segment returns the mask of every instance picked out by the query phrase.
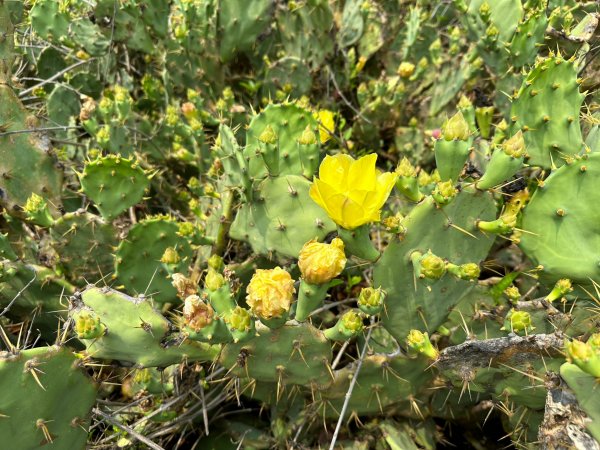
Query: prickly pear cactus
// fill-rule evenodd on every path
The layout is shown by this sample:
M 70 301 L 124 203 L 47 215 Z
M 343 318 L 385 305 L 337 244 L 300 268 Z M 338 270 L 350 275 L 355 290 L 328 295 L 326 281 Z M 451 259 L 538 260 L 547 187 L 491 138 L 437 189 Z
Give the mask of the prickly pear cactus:
M 599 448 L 595 386 L 600 375 L 598 228 L 595 210 L 599 164 L 598 3 L 593 1 L 457 0 L 451 2 L 347 0 L 247 1 L 234 0 L 0 1 L 0 385 L 0 433 L 14 448 L 403 448 Z

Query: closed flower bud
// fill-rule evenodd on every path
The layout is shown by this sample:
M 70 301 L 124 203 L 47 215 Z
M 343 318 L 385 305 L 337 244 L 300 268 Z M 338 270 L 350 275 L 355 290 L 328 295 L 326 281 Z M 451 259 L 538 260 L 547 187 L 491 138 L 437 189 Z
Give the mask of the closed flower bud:
M 395 171 L 396 174 L 401 177 L 415 177 L 416 175 L 416 170 L 414 167 L 406 157 L 404 157 L 400 162 L 397 167 Z
M 162 256 L 160 261 L 165 264 L 172 265 L 178 264 L 181 260 L 179 255 L 177 251 L 172 247 L 168 247 L 164 252 Z
M 223 275 L 214 270 L 212 267 L 209 267 L 204 281 L 205 285 L 205 288 L 211 291 L 215 291 L 222 287 L 225 283 L 225 279 Z
M 588 338 L 587 343 L 596 353 L 600 353 L 600 333 L 594 333 Z
M 451 179 L 447 181 L 437 183 L 435 188 L 432 193 L 432 195 L 436 203 L 440 205 L 446 205 L 455 197 L 458 192 L 453 183 Z
M 251 318 L 250 314 L 248 310 L 239 306 L 237 306 L 226 316 L 225 320 L 230 329 L 234 330 L 243 331 L 247 331 L 251 329 Z
M 434 348 L 430 341 L 427 333 L 424 333 L 418 330 L 413 329 L 409 333 L 406 340 L 407 345 L 410 350 L 413 354 L 422 354 L 426 356 L 431 359 L 435 360 L 438 358 L 439 354 L 438 350 Z
M 521 294 L 516 286 L 512 285 L 514 286 L 510 286 L 503 291 L 504 295 L 508 298 L 511 303 L 513 303 L 517 301 L 521 298 Z
M 222 257 L 216 254 L 213 254 L 208 260 L 208 266 L 212 268 L 217 271 L 221 271 L 224 265 Z
M 301 145 L 312 145 L 316 144 L 317 141 L 316 136 L 314 132 L 311 128 L 309 124 L 307 126 L 302 133 L 299 139 L 298 138 L 298 143 Z
M 570 342 L 565 342 L 565 349 L 567 357 L 569 361 L 578 365 L 580 364 L 589 362 L 591 358 L 595 357 L 595 353 L 591 346 L 576 339 Z
M 259 135 L 258 140 L 263 143 L 268 144 L 275 144 L 277 141 L 277 136 L 274 130 L 271 126 L 272 125 L 267 125 L 263 132 Z
M 520 129 L 516 134 L 502 144 L 502 149 L 506 154 L 515 158 L 522 158 L 525 154 L 525 143 L 522 131 Z
M 378 313 L 382 310 L 385 297 L 385 294 L 381 288 L 376 289 L 371 287 L 367 287 L 362 289 L 359 295 L 357 302 L 359 309 L 365 313 L 369 315 L 373 315 Z
M 26 202 L 23 208 L 28 220 L 30 222 L 43 227 L 49 227 L 53 225 L 54 221 L 50 213 L 46 200 L 42 197 L 34 193 L 32 193 Z
M 568 361 L 574 364 L 587 373 L 597 378 L 600 378 L 600 333 L 596 333 L 591 336 L 586 343 L 576 340 L 572 340 L 571 342 L 565 341 L 564 345 L 566 356 Z
M 397 73 L 403 78 L 408 78 L 412 76 L 415 70 L 415 66 L 413 63 L 407 62 L 403 62 L 399 65 Z
M 331 244 L 321 243 L 312 240 L 305 244 L 300 252 L 298 264 L 304 280 L 311 284 L 323 284 L 328 282 L 339 275 L 344 269 L 346 262 L 346 258 L 344 252 L 344 242 L 339 238 L 334 238 Z
M 356 334 L 363 330 L 364 326 L 362 317 L 354 310 L 350 310 L 344 314 L 341 319 L 341 324 L 344 329 L 351 333 Z
M 247 302 L 250 307 L 253 314 L 262 319 L 282 318 L 289 311 L 294 293 L 294 281 L 288 272 L 279 267 L 272 269 L 257 269 L 252 278 L 247 288 Z
M 420 260 L 420 275 L 426 278 L 433 279 L 438 279 L 442 277 L 446 272 L 446 265 L 445 261 L 441 258 L 435 255 L 430 252 L 422 256 Z
M 105 325 L 101 322 L 100 317 L 92 311 L 82 310 L 72 314 L 75 322 L 75 331 L 79 339 L 96 339 L 104 335 L 106 329 Z
M 562 298 L 573 290 L 572 284 L 571 280 L 567 279 L 561 279 L 556 282 L 554 287 L 550 293 L 546 298 L 546 300 L 551 302 L 557 299 Z
M 442 136 L 446 141 L 459 140 L 466 141 L 469 137 L 470 133 L 469 126 L 462 113 L 463 112 L 458 111 L 453 117 L 449 119 L 443 127 L 442 132 Z
M 214 311 L 211 305 L 202 301 L 198 295 L 189 295 L 184 302 L 183 313 L 186 325 L 195 332 L 197 332 L 211 324 L 214 318 Z
M 517 334 L 523 332 L 526 334 L 535 329 L 532 325 L 531 316 L 528 311 L 519 311 L 511 309 L 508 313 L 505 319 L 504 325 L 501 330 L 511 331 Z
M 464 275 L 460 278 L 473 280 L 479 278 L 480 272 L 480 268 L 478 264 L 472 263 L 465 263 L 467 264 L 462 264 L 460 267 L 461 273 Z
M 197 285 L 190 279 L 186 277 L 180 273 L 176 273 L 172 275 L 172 285 L 174 286 L 178 293 L 177 295 L 182 299 L 184 299 L 191 295 L 197 294 Z

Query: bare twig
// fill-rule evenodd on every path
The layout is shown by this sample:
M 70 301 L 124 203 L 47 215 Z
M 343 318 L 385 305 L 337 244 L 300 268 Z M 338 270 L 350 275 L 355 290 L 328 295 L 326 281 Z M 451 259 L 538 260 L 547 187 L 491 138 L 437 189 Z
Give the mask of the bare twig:
M 113 425 L 123 430 L 136 439 L 141 442 L 145 444 L 149 447 L 155 450 L 165 450 L 165 449 L 149 439 L 138 433 L 131 428 L 123 424 L 109 415 L 105 413 L 98 408 L 94 408 L 93 413 L 101 416 L 104 420 Z
M 355 387 L 358 376 L 367 352 L 368 346 L 372 331 L 373 327 L 374 326 L 370 326 L 359 359 L 354 373 L 347 392 L 346 393 L 344 402 L 334 433 L 329 449 L 330 450 L 334 450 L 337 439 L 340 431 L 349 402 L 351 398 L 354 387 Z
M 0 317 L 1 317 L 8 312 L 15 302 L 30 285 L 35 281 L 37 277 L 37 273 L 34 273 L 34 275 L 32 279 L 19 291 L 11 301 L 4 309 L 1 313 L 0 311 Z
M 32 92 L 36 89 L 45 85 L 59 78 L 71 70 L 95 60 L 91 58 L 87 60 L 82 60 L 75 63 L 58 72 L 52 76 L 31 87 L 20 92 L 18 95 L 20 98 L 24 97 Z

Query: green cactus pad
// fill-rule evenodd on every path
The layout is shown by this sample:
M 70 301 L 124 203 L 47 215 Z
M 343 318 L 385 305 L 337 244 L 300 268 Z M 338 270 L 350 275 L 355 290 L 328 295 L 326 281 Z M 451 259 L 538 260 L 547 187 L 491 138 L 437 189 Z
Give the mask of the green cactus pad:
M 538 47 L 543 43 L 548 21 L 547 17 L 544 10 L 534 10 L 522 21 L 516 29 L 509 46 L 509 50 L 511 54 L 510 63 L 517 68 L 522 67 L 533 62 L 538 51 Z
M 272 63 L 268 68 L 265 75 L 265 81 L 261 93 L 264 98 L 277 98 L 278 90 L 293 99 L 299 98 L 309 92 L 312 86 L 312 77 L 309 69 L 301 59 L 293 57 L 285 57 Z
M 219 24 L 218 31 L 221 38 L 220 47 L 220 55 L 223 62 L 227 62 L 231 60 L 237 52 L 244 51 L 251 48 L 255 43 L 258 36 L 266 27 L 270 22 L 270 12 L 272 8 L 272 0 L 257 0 L 250 2 L 243 0 L 224 0 L 219 3 Z
M 111 224 L 106 222 L 97 216 L 83 211 L 72 213 L 67 213 L 56 221 L 50 231 L 52 238 L 52 245 L 59 255 L 59 263 L 66 271 L 72 281 L 79 284 L 87 282 L 96 282 L 101 278 L 110 275 L 113 270 L 114 260 L 113 253 L 118 243 L 116 230 Z
M 310 3 L 297 3 L 293 6 L 278 9 L 276 16 L 276 21 L 284 50 L 286 55 L 297 57 L 309 63 L 312 69 L 318 68 L 333 50 L 333 39 L 331 39 L 330 32 L 334 25 L 333 20 L 333 13 L 327 0 L 311 0 Z
M 243 204 L 238 212 L 230 230 L 230 236 L 234 239 L 247 241 L 256 253 L 267 254 L 275 252 L 285 256 L 297 257 L 302 246 L 311 239 L 321 240 L 329 233 L 335 230 L 336 226 L 326 214 L 308 195 L 310 182 L 304 178 L 299 176 L 288 175 L 275 178 L 267 178 L 258 185 L 258 189 L 254 194 L 255 202 Z
M 471 262 L 477 263 L 486 256 L 495 238 L 485 235 L 476 229 L 475 223 L 477 219 L 493 219 L 495 215 L 495 205 L 489 193 L 477 193 L 464 189 L 447 205 L 441 208 L 436 207 L 432 198 L 428 197 L 414 208 L 402 223 L 407 230 L 403 240 L 394 240 L 386 249 L 374 269 L 374 286 L 379 286 L 387 293 L 386 302 L 386 309 L 381 315 L 383 325 L 397 340 L 402 341 L 411 329 L 433 332 L 443 323 L 452 307 L 469 291 L 471 284 L 447 274 L 437 281 L 415 278 L 410 257 L 413 252 L 418 251 L 424 253 L 429 251 L 456 264 Z
M 523 250 L 535 263 L 543 266 L 543 274 L 551 283 L 563 277 L 571 279 L 574 283 L 588 285 L 593 281 L 600 282 L 600 268 L 598 255 L 596 250 L 600 244 L 600 226 L 593 207 L 598 200 L 600 193 L 597 188 L 597 180 L 600 175 L 600 154 L 594 153 L 564 166 L 552 173 L 537 190 L 523 212 L 522 228 L 526 231 L 522 234 L 520 246 Z
M 174 266 L 177 272 L 186 273 L 192 257 L 192 250 L 187 240 L 179 235 L 177 222 L 164 217 L 154 217 L 142 221 L 132 226 L 126 237 L 118 246 L 115 261 L 115 276 L 129 291 L 140 294 L 152 295 L 154 300 L 160 303 L 176 301 L 176 291 L 168 277 L 168 271 L 160 261 L 166 249 L 170 247 L 176 249 L 181 261 Z
M 8 447 L 18 449 L 53 448 L 60 449 L 77 449 L 85 447 L 88 436 L 87 429 L 90 423 L 90 412 L 96 400 L 96 388 L 90 378 L 79 368 L 78 359 L 70 351 L 56 346 L 35 348 L 14 353 L 0 352 L 0 388 L 4 393 L 0 401 L 0 413 L 3 417 L 0 421 L 0 434 Z
M 357 381 L 348 405 L 348 410 L 361 416 L 379 414 L 383 412 L 405 411 L 411 409 L 407 398 L 417 395 L 421 388 L 434 377 L 433 370 L 427 370 L 431 363 L 425 358 L 410 359 L 406 357 L 377 354 L 366 357 L 360 370 Z M 319 413 L 329 418 L 338 417 L 354 372 L 356 368 L 356 362 L 335 372 L 335 379 L 330 387 L 319 394 L 324 406 L 320 408 Z
M 52 213 L 61 205 L 60 194 L 62 183 L 62 172 L 51 155 L 50 142 L 46 136 L 36 133 L 21 133 L 0 137 L 0 159 L 2 163 L 0 170 L 0 206 L 5 207 L 9 214 L 22 217 L 22 208 L 31 194 L 35 193 L 47 200 Z M 9 86 L 2 84 L 0 88 L 0 123 L 6 131 L 17 131 L 26 130 L 37 126 L 35 116 L 27 116 L 20 101 Z
M 251 120 L 247 132 L 247 145 L 243 152 L 245 158 L 249 159 L 249 175 L 253 178 L 261 178 L 267 176 L 267 171 L 260 153 L 262 144 L 258 139 L 269 124 L 277 137 L 277 144 L 279 149 L 280 161 L 279 167 L 281 176 L 291 174 L 296 175 L 309 174 L 308 177 L 312 176 L 317 170 L 319 163 L 319 146 L 308 146 L 297 143 L 308 125 L 318 135 L 318 124 L 311 112 L 293 103 L 285 104 L 272 104 L 268 106 Z M 310 160 L 310 165 L 306 166 L 302 162 Z
M 104 335 L 95 339 L 80 339 L 86 347 L 86 353 L 93 358 L 115 360 L 125 364 L 140 367 L 164 367 L 184 361 L 209 361 L 216 357 L 218 349 L 212 346 L 185 340 L 183 335 L 171 333 L 173 326 L 166 318 L 153 308 L 151 301 L 145 298 L 134 298 L 109 288 L 88 287 L 80 296 L 73 297 L 69 315 L 75 315 L 85 309 L 92 310 L 106 328 Z
M 133 160 L 113 155 L 109 155 L 86 163 L 84 170 L 80 177 L 82 189 L 95 203 L 97 208 L 105 219 L 112 220 L 128 208 L 141 201 L 144 193 L 150 181 L 143 169 Z
M 566 157 L 579 153 L 583 145 L 579 115 L 584 96 L 579 90 L 577 79 L 577 70 L 572 61 L 568 61 L 560 56 L 551 56 L 538 62 L 525 79 L 522 86 L 513 102 L 511 113 L 513 121 L 523 130 L 530 164 L 549 168 L 563 165 Z
M 0 309 L 3 309 L 11 303 L 13 299 L 17 298 L 7 313 L 8 317 L 23 321 L 33 321 L 44 337 L 51 341 L 55 336 L 60 321 L 66 317 L 66 296 L 72 294 L 76 288 L 59 276 L 49 268 L 41 266 L 18 263 L 5 263 L 0 273 Z M 2 277 L 2 271 L 11 273 L 13 275 Z
M 295 384 L 308 386 L 313 385 L 318 388 L 327 387 L 331 382 L 331 376 L 328 367 L 331 362 L 332 356 L 331 347 L 323 333 L 307 323 L 297 324 L 289 323 L 277 329 L 271 329 L 257 322 L 256 330 L 258 335 L 255 339 L 241 343 L 224 345 L 220 358 L 221 364 L 237 376 L 242 377 L 247 377 L 260 381 L 280 382 L 285 385 L 290 384 Z

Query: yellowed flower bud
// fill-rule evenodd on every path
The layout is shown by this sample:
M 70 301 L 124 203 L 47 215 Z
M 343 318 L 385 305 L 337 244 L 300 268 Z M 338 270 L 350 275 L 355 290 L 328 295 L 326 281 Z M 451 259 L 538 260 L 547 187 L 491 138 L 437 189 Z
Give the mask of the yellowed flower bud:
M 250 307 L 253 314 L 262 319 L 282 318 L 289 310 L 292 302 L 292 298 L 295 291 L 294 286 L 294 282 L 289 273 L 280 267 L 272 269 L 257 269 L 252 278 L 247 288 L 247 302 Z
M 197 332 L 211 324 L 214 318 L 214 311 L 211 305 L 202 301 L 198 295 L 190 295 L 184 300 L 183 314 L 185 319 L 186 325 L 194 331 Z
M 338 238 L 334 238 L 331 244 L 321 243 L 312 240 L 305 244 L 301 250 L 298 264 L 303 277 L 305 281 L 311 284 L 323 284 L 328 282 L 339 275 L 344 269 L 346 262 L 346 258 L 344 252 L 344 244 L 342 240 Z

